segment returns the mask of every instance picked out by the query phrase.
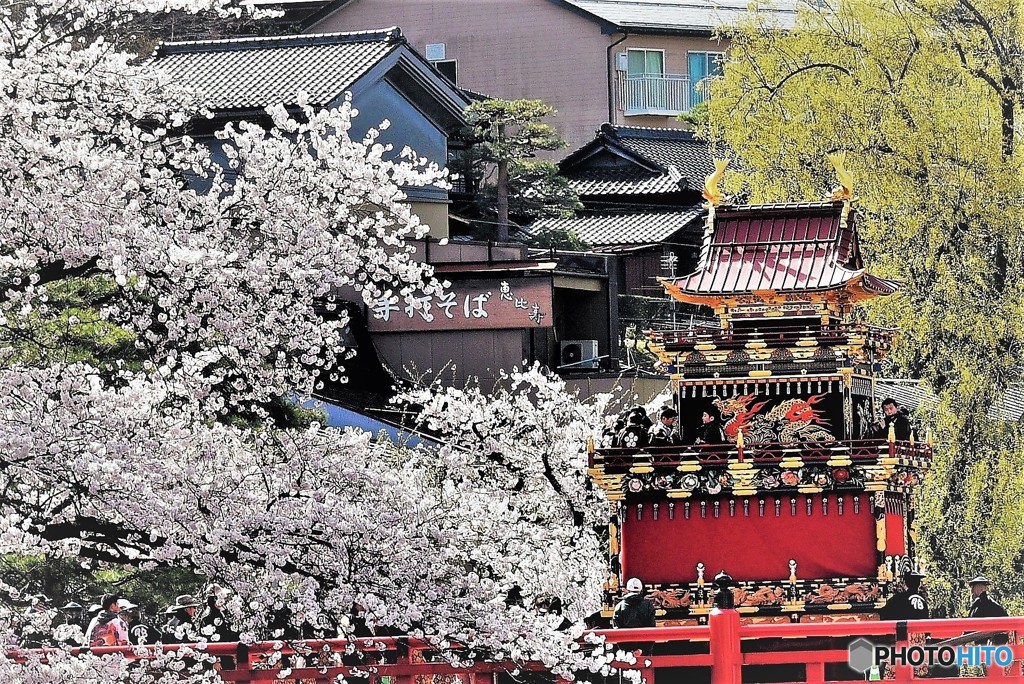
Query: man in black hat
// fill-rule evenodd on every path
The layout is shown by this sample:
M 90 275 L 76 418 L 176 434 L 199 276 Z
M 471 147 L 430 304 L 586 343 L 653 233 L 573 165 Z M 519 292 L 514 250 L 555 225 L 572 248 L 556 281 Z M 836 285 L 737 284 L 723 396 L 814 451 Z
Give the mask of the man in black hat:
M 967 618 L 989 618 L 1008 617 L 1008 612 L 987 594 L 992 581 L 980 574 L 969 582 L 972 597 Z M 974 642 L 980 644 L 1003 645 L 1007 644 L 1009 640 L 1008 634 L 1004 632 L 983 632 L 978 634 Z M 983 666 L 983 670 L 987 673 L 989 666 Z
M 627 418 L 627 424 L 618 435 L 616 439 L 617 446 L 621 448 L 638 449 L 647 446 L 648 436 L 648 432 L 650 425 L 650 421 L 645 412 L 642 408 L 638 407 L 631 410 Z
M 913 571 L 903 575 L 904 589 L 894 594 L 880 611 L 880 620 L 907 620 L 926 619 L 930 616 L 927 602 L 920 590 L 921 583 L 925 576 L 923 573 Z
M 85 607 L 74 600 L 69 600 L 65 605 L 58 608 L 61 624 L 54 626 L 54 640 L 58 645 L 81 646 L 84 639 L 85 626 L 83 624 L 83 617 L 85 613 Z
M 163 628 L 162 640 L 164 644 L 173 643 L 194 643 L 200 639 L 200 631 L 196 615 L 201 604 L 191 595 L 181 595 L 176 598 L 175 603 L 164 611 L 171 617 Z
M 972 600 L 969 607 L 968 618 L 978 618 L 1005 617 L 1009 614 L 1001 605 L 988 596 L 988 590 L 991 583 L 989 579 L 983 576 L 978 576 L 970 581 Z

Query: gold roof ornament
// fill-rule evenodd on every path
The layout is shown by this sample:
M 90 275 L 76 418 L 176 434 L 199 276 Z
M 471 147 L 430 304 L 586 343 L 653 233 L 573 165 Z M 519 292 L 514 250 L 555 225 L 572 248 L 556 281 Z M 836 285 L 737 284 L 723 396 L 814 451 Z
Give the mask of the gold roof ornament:
M 714 163 L 716 171 L 706 177 L 705 185 L 701 195 L 713 206 L 717 206 L 725 200 L 725 195 L 719 190 L 718 185 L 722 178 L 726 169 L 729 164 L 729 160 L 715 159 Z
M 840 186 L 834 189 L 829 199 L 831 201 L 849 201 L 853 199 L 853 180 L 851 175 L 847 170 L 845 166 L 846 160 L 846 151 L 841 151 L 834 153 L 828 154 L 827 158 L 833 166 L 840 182 Z

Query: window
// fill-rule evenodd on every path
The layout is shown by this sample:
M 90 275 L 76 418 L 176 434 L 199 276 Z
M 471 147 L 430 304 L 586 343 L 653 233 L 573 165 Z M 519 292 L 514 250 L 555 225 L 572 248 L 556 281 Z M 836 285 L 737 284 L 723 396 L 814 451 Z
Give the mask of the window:
M 704 89 L 705 81 L 723 75 L 724 54 L 713 52 L 689 52 L 688 59 L 690 90 L 690 106 L 693 107 L 707 99 L 707 94 Z
M 663 110 L 667 107 L 665 83 L 664 62 L 665 54 L 663 50 L 643 49 L 629 49 L 627 55 L 627 76 L 626 83 L 628 100 L 625 109 L 626 113 L 650 113 Z
M 445 43 L 437 43 L 431 44 L 427 43 L 425 48 L 424 55 L 427 60 L 433 62 L 447 59 L 446 58 L 446 47 Z
M 431 62 L 434 67 L 438 71 L 454 84 L 457 83 L 457 60 L 443 60 Z
M 629 49 L 627 60 L 627 74 L 629 78 L 637 77 L 654 76 L 659 77 L 664 76 L 664 51 L 660 50 L 636 49 Z

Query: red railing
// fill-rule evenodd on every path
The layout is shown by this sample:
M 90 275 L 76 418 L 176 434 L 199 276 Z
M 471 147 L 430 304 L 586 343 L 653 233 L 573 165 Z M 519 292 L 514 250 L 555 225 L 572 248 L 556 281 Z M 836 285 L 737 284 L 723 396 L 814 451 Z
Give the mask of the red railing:
M 926 620 L 903 622 L 860 621 L 800 624 L 743 624 L 737 610 L 714 610 L 707 625 L 620 630 L 599 630 L 591 633 L 608 644 L 632 650 L 634 662 L 615 661 L 616 668 L 639 670 L 647 684 L 708 681 L 712 684 L 741 684 L 742 680 L 757 681 L 757 668 L 781 665 L 770 682 L 826 684 L 832 682 L 864 680 L 848 667 L 848 644 L 861 636 L 878 645 L 906 646 L 928 637 L 930 643 L 973 631 L 1007 633 L 1014 660 L 1009 667 L 990 666 L 983 673 L 979 667 L 973 681 L 1024 682 L 1021 666 L 1024 650 L 1016 635 L 1024 633 L 1024 618 Z M 393 638 L 356 639 L 353 646 L 364 655 L 365 665 L 345 665 L 348 643 L 343 640 L 310 641 L 291 644 L 280 642 L 210 644 L 203 650 L 228 662 L 220 668 L 220 677 L 227 682 L 284 682 L 294 684 L 328 684 L 341 675 L 374 684 L 381 684 L 385 676 L 393 684 L 414 684 L 420 676 L 455 675 L 466 684 L 494 684 L 496 673 L 507 671 L 545 671 L 538 663 L 479 662 L 468 668 L 457 668 L 439 659 L 433 647 L 415 639 Z M 897 666 L 889 673 L 896 682 L 919 681 L 923 675 L 909 666 Z M 144 658 L 137 649 L 118 647 L 92 648 L 95 654 L 120 653 L 135 661 Z M 963 684 L 964 677 L 927 677 L 928 683 Z M 181 646 L 166 646 L 169 651 Z
M 861 681 L 867 677 L 849 668 L 849 642 L 862 637 L 878 645 L 905 646 L 926 640 L 930 643 L 971 632 L 1004 632 L 1013 635 L 1009 640 L 1014 660 L 1009 667 L 990 666 L 983 672 L 979 666 L 970 681 L 1024 682 L 1022 671 L 1024 649 L 1016 635 L 1024 632 L 1024 618 L 926 620 L 903 622 L 858 621 L 799 624 L 742 624 L 740 614 L 733 610 L 711 612 L 708 626 L 622 630 L 598 632 L 610 643 L 642 643 L 649 655 L 641 655 L 633 669 L 639 669 L 648 684 L 659 683 L 658 672 L 664 672 L 671 683 L 709 681 L 713 684 L 739 684 L 743 681 L 759 681 L 755 669 L 770 666 L 781 666 L 768 681 L 792 684 Z M 920 681 L 964 684 L 964 676 L 935 677 L 935 672 L 916 672 L 912 666 L 898 666 L 889 670 L 890 681 L 903 682 Z M 693 653 L 665 653 L 684 642 Z
M 194 644 L 128 647 L 103 647 L 72 649 L 74 655 L 90 653 L 97 655 L 119 654 L 143 667 L 151 667 L 152 656 L 162 651 L 174 651 L 187 648 L 212 656 L 209 668 L 217 670 L 220 678 L 226 682 L 277 682 L 287 684 L 333 684 L 343 675 L 347 680 L 379 684 L 389 681 L 393 684 L 414 684 L 419 677 L 435 675 L 455 675 L 468 684 L 493 684 L 495 673 L 515 671 L 544 671 L 542 664 L 493 661 L 476 662 L 471 668 L 454 667 L 438 655 L 436 647 L 417 639 L 401 637 L 374 637 L 349 641 L 341 639 L 293 641 L 276 640 L 251 644 L 234 643 L 209 643 L 197 648 Z M 30 654 L 46 656 L 56 649 L 26 649 L 11 652 L 7 655 L 24 662 Z M 185 659 L 193 656 L 183 653 Z

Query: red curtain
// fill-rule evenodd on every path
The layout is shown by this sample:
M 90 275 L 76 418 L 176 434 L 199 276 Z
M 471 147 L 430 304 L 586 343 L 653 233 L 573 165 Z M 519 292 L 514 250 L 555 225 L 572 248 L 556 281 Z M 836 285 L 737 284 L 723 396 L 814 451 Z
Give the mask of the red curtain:
M 876 531 L 870 496 L 862 493 L 859 507 L 854 506 L 854 495 L 845 495 L 841 515 L 836 495 L 828 495 L 824 506 L 822 494 L 796 495 L 795 513 L 791 500 L 794 495 L 766 496 L 763 517 L 759 510 L 759 497 L 750 497 L 747 512 L 743 509 L 743 498 L 732 499 L 736 503 L 730 514 L 729 499 L 721 499 L 717 518 L 714 514 L 713 501 L 707 501 L 703 517 L 699 501 L 690 501 L 688 518 L 683 500 L 677 500 L 671 512 L 668 502 L 659 502 L 656 520 L 652 503 L 643 504 L 639 514 L 637 504 L 626 505 L 622 525 L 621 563 L 624 577 L 638 577 L 647 583 L 686 583 L 696 581 L 698 562 L 704 563 L 707 582 L 724 569 L 736 580 L 788 580 L 790 559 L 797 560 L 797 578 L 806 579 L 873 576 L 876 572 Z M 781 504 L 776 515 L 775 499 L 781 499 Z M 808 515 L 807 500 L 812 501 Z

